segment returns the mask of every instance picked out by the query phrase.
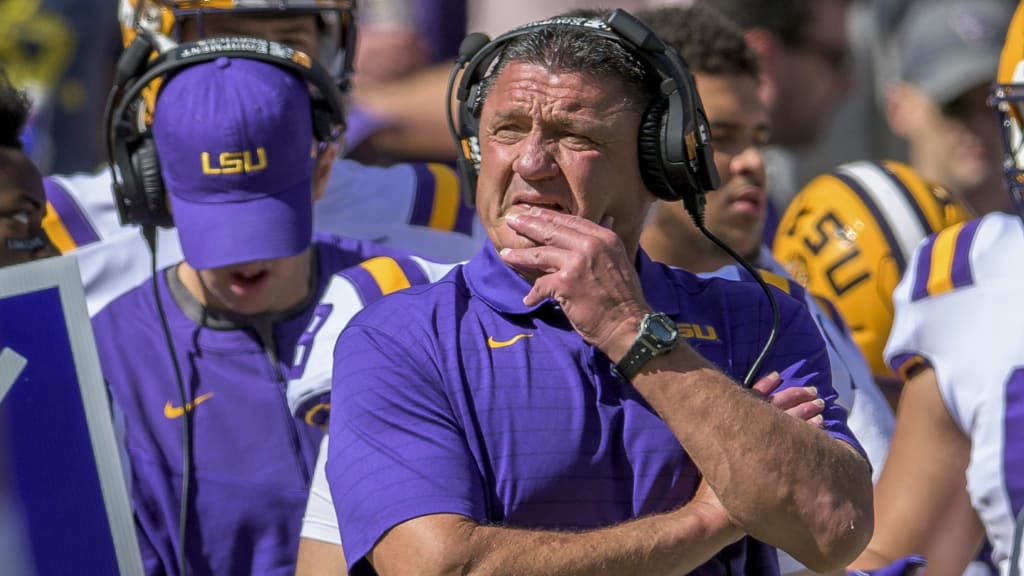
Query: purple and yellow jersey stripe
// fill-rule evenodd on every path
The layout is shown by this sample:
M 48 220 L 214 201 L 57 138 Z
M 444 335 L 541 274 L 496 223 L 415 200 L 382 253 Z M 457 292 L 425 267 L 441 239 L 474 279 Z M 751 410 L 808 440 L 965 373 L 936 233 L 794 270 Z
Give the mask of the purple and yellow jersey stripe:
M 409 287 L 414 284 L 427 283 L 429 280 L 422 270 L 411 261 L 407 259 L 397 259 L 389 257 L 378 257 L 365 261 L 357 266 L 337 273 L 350 281 L 360 296 L 363 305 L 376 300 L 383 296 Z
M 51 177 L 45 177 L 44 182 L 44 188 L 47 199 L 47 212 L 42 224 L 43 228 L 56 248 L 63 254 L 85 245 L 99 241 L 100 237 L 96 230 L 90 222 L 85 212 L 64 186 Z
M 298 343 L 294 366 L 289 376 L 287 394 L 290 411 L 311 426 L 324 427 L 330 419 L 330 381 L 332 353 L 335 343 L 351 317 L 364 307 L 386 295 L 417 285 L 431 282 L 446 274 L 452 265 L 438 265 L 412 257 L 398 257 L 378 256 L 336 273 L 322 296 L 313 319 Z
M 417 184 L 414 203 L 408 224 L 434 229 L 472 235 L 474 212 L 461 201 L 460 182 L 455 170 L 448 166 L 439 163 L 413 164 L 416 175 Z
M 802 302 L 805 300 L 805 289 L 799 283 L 794 280 L 768 270 L 760 269 L 758 271 L 765 283 L 778 289 L 784 293 Z
M 921 247 L 914 276 L 914 282 L 912 290 L 912 301 L 942 294 L 957 288 L 968 286 L 974 283 L 970 258 L 971 246 L 975 238 L 981 220 L 977 219 L 958 224 L 929 237 Z

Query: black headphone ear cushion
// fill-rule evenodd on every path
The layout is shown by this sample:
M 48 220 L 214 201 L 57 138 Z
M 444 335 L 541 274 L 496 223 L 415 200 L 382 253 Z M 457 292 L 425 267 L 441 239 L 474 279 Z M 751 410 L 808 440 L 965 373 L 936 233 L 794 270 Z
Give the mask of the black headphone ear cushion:
M 671 187 L 666 174 L 662 150 L 664 113 L 668 104 L 664 99 L 652 103 L 644 113 L 641 119 L 638 141 L 638 154 L 641 174 L 644 182 L 649 191 L 662 199 L 671 201 L 680 198 Z
M 318 142 L 332 142 L 339 136 L 333 132 L 335 124 L 332 112 L 326 102 L 320 99 L 313 99 L 311 103 L 313 133 Z
M 148 224 L 165 227 L 169 227 L 173 225 L 167 205 L 167 200 L 161 173 L 160 164 L 155 144 L 151 136 L 143 137 L 132 155 L 132 166 L 137 185 L 142 196 L 142 200 L 146 209 L 148 222 L 140 222 L 144 225 Z

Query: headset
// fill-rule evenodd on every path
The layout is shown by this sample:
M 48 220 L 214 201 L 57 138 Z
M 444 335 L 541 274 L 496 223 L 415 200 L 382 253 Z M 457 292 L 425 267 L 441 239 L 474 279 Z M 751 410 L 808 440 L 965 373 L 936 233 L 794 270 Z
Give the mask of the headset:
M 660 96 L 644 112 L 640 125 L 638 153 L 643 180 L 647 188 L 658 197 L 667 201 L 682 200 L 686 209 L 695 220 L 702 220 L 705 194 L 719 185 L 719 177 L 713 162 L 710 127 L 691 74 L 686 63 L 676 51 L 670 48 L 636 17 L 621 9 L 616 9 L 606 20 L 563 16 L 521 26 L 492 40 L 480 33 L 469 34 L 463 42 L 448 84 L 448 102 L 452 103 L 452 92 L 455 92 L 458 120 L 457 127 L 448 106 L 449 129 L 461 153 L 457 161 L 463 182 L 464 201 L 473 206 L 480 163 L 479 128 L 483 83 L 495 62 L 509 43 L 522 36 L 551 26 L 575 28 L 618 43 L 658 75 Z M 457 71 L 465 69 L 455 91 Z
M 167 204 L 158 155 L 146 117 L 152 110 L 143 94 L 155 82 L 190 66 L 222 57 L 245 58 L 274 64 L 295 72 L 305 79 L 310 90 L 314 135 L 319 142 L 334 142 L 343 134 L 345 127 L 345 114 L 341 92 L 336 82 L 321 65 L 304 53 L 281 43 L 250 37 L 216 37 L 180 44 L 160 53 L 157 41 L 151 32 L 141 29 L 119 59 L 114 84 L 109 94 L 105 114 L 109 167 L 112 173 L 113 189 L 121 225 L 135 224 L 144 227 L 172 227 L 173 223 Z

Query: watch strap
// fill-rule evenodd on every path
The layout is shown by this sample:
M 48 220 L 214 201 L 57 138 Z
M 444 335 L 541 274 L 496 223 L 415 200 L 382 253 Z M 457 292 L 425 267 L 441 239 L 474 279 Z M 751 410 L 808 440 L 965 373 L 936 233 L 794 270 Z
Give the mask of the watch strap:
M 618 378 L 630 382 L 643 366 L 653 358 L 667 353 L 674 349 L 678 341 L 678 336 L 674 322 L 666 315 L 662 313 L 647 314 L 641 322 L 638 335 L 625 355 L 611 368 Z M 654 337 L 650 330 L 652 322 L 661 322 L 672 326 L 672 333 L 676 335 L 671 341 L 663 342 Z

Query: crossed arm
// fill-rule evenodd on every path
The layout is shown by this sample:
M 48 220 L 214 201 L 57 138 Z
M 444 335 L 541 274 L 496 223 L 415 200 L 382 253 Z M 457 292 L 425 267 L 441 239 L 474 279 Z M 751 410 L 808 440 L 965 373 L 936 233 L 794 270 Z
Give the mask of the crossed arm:
M 602 529 L 580 532 L 537 531 L 481 525 L 466 517 L 448 514 L 422 516 L 396 526 L 381 539 L 367 557 L 379 574 L 474 574 L 561 575 L 682 574 L 697 568 L 726 546 L 742 537 L 745 532 L 731 521 L 715 494 L 706 482 L 702 482 L 694 498 L 684 506 L 672 512 L 650 516 Z M 815 393 L 805 388 L 789 388 L 771 397 L 772 410 L 794 421 L 803 420 L 811 424 L 807 429 L 813 433 L 821 425 L 820 404 L 814 403 Z M 781 382 L 774 373 L 757 383 L 754 388 L 759 395 L 768 396 Z
M 485 529 L 464 517 L 453 515 L 437 515 L 420 517 L 393 529 L 370 556 L 381 573 L 404 573 L 426 565 L 439 566 L 438 573 L 450 572 L 449 566 L 461 566 L 465 560 L 448 552 L 446 542 L 435 537 L 439 534 L 473 533 L 473 537 L 462 542 L 461 552 L 472 555 L 477 545 L 497 551 L 479 564 L 482 573 L 502 573 L 496 566 L 510 572 L 529 573 L 531 569 L 548 573 L 557 565 L 560 569 L 556 573 L 617 574 L 640 573 L 681 573 L 701 563 L 741 534 L 730 526 L 706 484 L 702 484 L 700 492 L 685 510 L 624 524 L 610 531 L 595 531 L 578 536 L 567 532 L 558 534 L 502 529 Z M 813 390 L 800 387 L 775 391 L 781 380 L 774 372 L 755 384 L 752 390 L 769 400 L 777 408 L 816 427 L 822 426 L 822 406 Z M 296 575 L 311 575 L 337 571 L 346 564 L 342 545 L 305 537 L 300 540 Z M 318 466 L 307 515 L 315 505 L 320 516 L 334 510 L 326 491 L 326 478 L 320 477 L 322 461 Z M 557 558 L 534 558 L 518 553 L 525 548 L 554 551 L 549 545 L 577 551 Z M 688 549 L 670 545 L 673 540 L 688 543 Z M 487 543 L 495 538 L 508 545 L 503 552 L 495 542 Z M 444 550 L 443 561 L 435 561 L 431 556 L 442 553 L 435 546 Z M 524 561 L 541 566 L 524 568 L 519 565 Z M 615 550 L 603 540 L 610 539 L 618 544 Z M 599 543 L 600 549 L 596 554 L 588 550 Z M 655 570 L 662 564 L 669 566 L 664 570 Z M 321 491 L 315 488 L 322 481 Z

